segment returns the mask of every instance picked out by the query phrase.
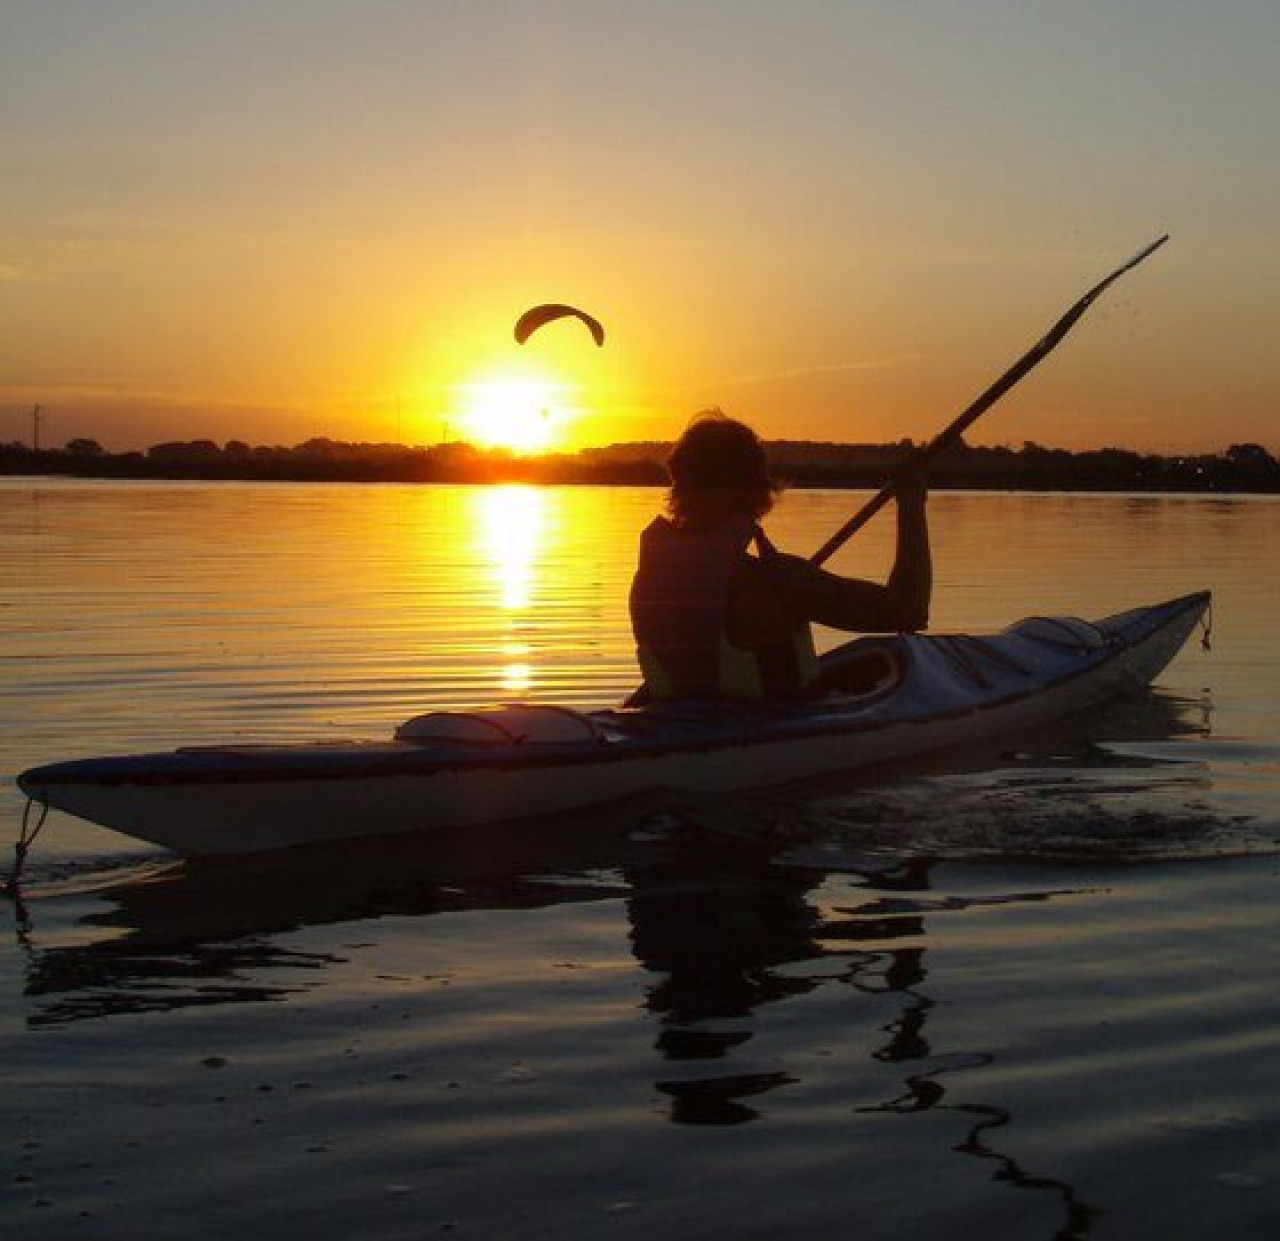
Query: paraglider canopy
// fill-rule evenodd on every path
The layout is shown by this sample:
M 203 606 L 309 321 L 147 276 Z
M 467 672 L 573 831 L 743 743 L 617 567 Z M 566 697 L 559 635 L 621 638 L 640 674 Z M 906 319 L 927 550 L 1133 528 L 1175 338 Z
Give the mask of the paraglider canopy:
M 533 307 L 522 314 L 516 322 L 514 333 L 517 343 L 523 344 L 536 332 L 546 324 L 565 317 L 577 318 L 588 328 L 597 346 L 603 347 L 605 336 L 604 329 L 600 322 L 590 315 L 579 309 L 566 304 L 548 303 Z

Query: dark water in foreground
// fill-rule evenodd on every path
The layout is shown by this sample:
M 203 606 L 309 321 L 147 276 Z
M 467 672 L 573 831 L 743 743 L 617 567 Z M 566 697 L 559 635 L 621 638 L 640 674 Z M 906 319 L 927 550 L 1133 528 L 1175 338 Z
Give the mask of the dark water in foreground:
M 556 824 L 272 860 L 193 865 L 57 815 L 44 828 L 0 960 L 0 1221 L 6 1237 L 339 1236 L 692 1236 L 1271 1237 L 1280 1218 L 1280 1017 L 1275 900 L 1280 859 L 1280 662 L 1272 611 L 1280 506 L 1268 500 L 963 495 L 934 499 L 940 574 L 934 620 L 939 629 L 993 629 L 1031 611 L 1097 614 L 1210 585 L 1217 594 L 1214 650 L 1187 649 L 1151 696 L 1080 724 L 907 770 L 701 804 L 653 805 Z M 22 810 L 11 776 L 40 760 L 219 739 L 378 736 L 422 708 L 514 697 L 603 705 L 633 683 L 623 604 L 633 539 L 656 497 L 647 492 L 1 483 L 0 832 L 13 839 Z M 815 547 L 848 509 L 847 495 L 790 496 L 774 523 L 782 543 Z M 883 572 L 883 532 L 872 531 L 842 562 L 847 571 Z

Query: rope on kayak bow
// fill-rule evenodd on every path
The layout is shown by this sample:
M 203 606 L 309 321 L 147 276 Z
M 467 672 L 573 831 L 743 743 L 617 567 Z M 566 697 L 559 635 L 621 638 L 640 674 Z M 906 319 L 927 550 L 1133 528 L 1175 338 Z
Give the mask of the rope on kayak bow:
M 1200 621 L 1202 649 L 1207 651 L 1212 650 L 1213 610 L 1213 600 L 1211 596 Z
M 49 808 L 48 803 L 28 797 L 23 813 L 19 837 L 15 845 L 14 865 L 7 883 L 1 890 L 17 895 L 18 885 L 30 848 L 47 819 Z M 33 816 L 33 808 L 39 807 L 38 813 Z

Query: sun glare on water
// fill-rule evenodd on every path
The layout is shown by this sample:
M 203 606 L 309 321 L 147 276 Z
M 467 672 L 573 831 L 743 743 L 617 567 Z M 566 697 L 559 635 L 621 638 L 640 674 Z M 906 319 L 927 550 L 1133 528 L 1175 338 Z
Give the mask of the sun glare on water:
M 497 378 L 470 383 L 463 388 L 458 431 L 462 438 L 485 448 L 505 448 L 521 454 L 544 452 L 561 446 L 572 414 L 567 401 L 568 392 L 565 386 L 547 381 L 522 378 Z

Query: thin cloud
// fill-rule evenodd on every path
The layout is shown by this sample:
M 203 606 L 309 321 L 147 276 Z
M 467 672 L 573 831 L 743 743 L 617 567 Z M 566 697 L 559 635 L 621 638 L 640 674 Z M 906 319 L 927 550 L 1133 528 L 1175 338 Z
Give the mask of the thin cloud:
M 0 260 L 0 283 L 37 283 L 41 277 L 36 271 L 11 262 Z
M 112 399 L 167 400 L 178 399 L 170 393 L 146 388 L 133 379 L 126 377 L 86 377 L 77 379 L 46 382 L 34 380 L 0 385 L 0 391 L 11 397 L 46 399 L 81 400 Z
M 713 392 L 724 388 L 762 385 L 786 382 L 811 376 L 879 371 L 925 360 L 929 355 L 917 354 L 913 355 L 898 355 L 879 359 L 835 362 L 788 368 L 783 370 L 730 377 L 678 390 L 681 394 Z

